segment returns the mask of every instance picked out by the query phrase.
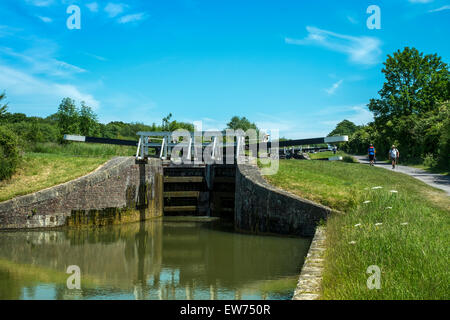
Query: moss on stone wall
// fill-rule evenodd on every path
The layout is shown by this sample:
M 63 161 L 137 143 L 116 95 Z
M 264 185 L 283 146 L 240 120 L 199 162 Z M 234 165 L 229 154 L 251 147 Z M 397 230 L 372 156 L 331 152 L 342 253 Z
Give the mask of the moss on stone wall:
M 142 211 L 137 209 L 129 208 L 106 208 L 99 210 L 72 210 L 70 217 L 67 218 L 66 223 L 67 226 L 74 226 L 78 227 L 83 226 L 102 226 L 119 224 L 131 222 L 136 222 L 142 220 Z

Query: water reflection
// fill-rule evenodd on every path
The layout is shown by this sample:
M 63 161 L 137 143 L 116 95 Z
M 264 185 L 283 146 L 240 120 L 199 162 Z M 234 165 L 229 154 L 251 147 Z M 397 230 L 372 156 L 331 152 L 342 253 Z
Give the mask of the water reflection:
M 218 222 L 171 221 L 159 219 L 146 222 L 92 229 L 71 229 L 55 231 L 0 232 L 0 299 L 290 299 L 296 284 L 300 268 L 310 243 L 309 239 L 246 235 L 236 233 Z M 68 276 L 65 272 L 69 265 L 78 265 L 81 270 L 81 290 L 67 290 L 66 283 Z

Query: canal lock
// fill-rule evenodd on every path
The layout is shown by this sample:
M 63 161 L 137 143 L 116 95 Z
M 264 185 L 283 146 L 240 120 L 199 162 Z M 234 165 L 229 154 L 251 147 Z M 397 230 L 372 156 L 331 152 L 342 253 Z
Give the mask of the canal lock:
M 197 216 L 218 217 L 230 221 L 234 221 L 235 188 L 236 165 L 220 165 L 216 164 L 210 165 L 184 166 L 165 164 L 163 166 L 163 178 L 164 216 Z

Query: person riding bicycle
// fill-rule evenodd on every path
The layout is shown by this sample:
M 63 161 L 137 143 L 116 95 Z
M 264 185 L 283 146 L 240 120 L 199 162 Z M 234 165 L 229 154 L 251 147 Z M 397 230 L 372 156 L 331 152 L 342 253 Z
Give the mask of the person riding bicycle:
M 376 151 L 373 145 L 374 144 L 370 144 L 369 148 L 368 149 L 368 155 L 371 167 L 372 165 L 373 167 L 375 158 Z

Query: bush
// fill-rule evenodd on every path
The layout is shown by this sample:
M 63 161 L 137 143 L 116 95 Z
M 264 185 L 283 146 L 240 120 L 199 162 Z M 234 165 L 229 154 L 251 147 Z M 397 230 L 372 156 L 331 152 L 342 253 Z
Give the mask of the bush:
M 344 156 L 342 161 L 344 162 L 351 163 L 358 163 L 358 162 L 354 157 L 350 156 Z
M 427 153 L 423 158 L 423 163 L 426 167 L 430 167 L 432 168 L 436 166 L 437 164 L 438 159 L 431 153 Z
M 20 158 L 18 143 L 18 138 L 14 132 L 4 126 L 0 126 L 0 180 L 9 179 L 15 171 L 19 162 Z
M 439 143 L 439 151 L 438 164 L 443 168 L 450 169 L 450 108 L 447 107 L 447 109 L 445 115 L 446 118 L 443 122 L 441 130 L 441 135 Z M 449 103 L 447 103 L 448 107 Z
M 21 141 L 21 145 L 27 145 L 40 142 L 54 142 L 58 141 L 59 134 L 58 130 L 56 126 L 45 123 L 40 123 L 35 120 L 28 120 L 6 125 L 19 137 Z

